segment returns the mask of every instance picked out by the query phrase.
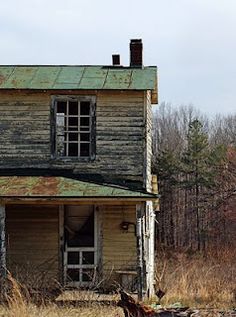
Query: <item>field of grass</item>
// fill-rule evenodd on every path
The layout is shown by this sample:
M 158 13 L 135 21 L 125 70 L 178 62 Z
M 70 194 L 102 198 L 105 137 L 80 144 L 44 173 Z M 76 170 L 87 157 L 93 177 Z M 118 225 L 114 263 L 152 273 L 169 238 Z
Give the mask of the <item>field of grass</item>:
M 236 250 L 220 250 L 222 251 L 217 253 L 213 251 L 203 255 L 201 254 L 188 255 L 187 253 L 175 253 L 171 252 L 168 256 L 167 252 L 160 252 L 156 262 L 156 274 L 157 286 L 166 292 L 166 294 L 160 303 L 166 306 L 176 302 L 192 307 L 209 307 L 221 309 L 228 309 L 236 306 Z
M 210 253 L 206 255 L 189 255 L 185 253 L 159 252 L 156 264 L 157 269 L 156 273 L 157 287 L 166 292 L 160 303 L 164 308 L 174 304 L 181 305 L 186 305 L 192 308 L 203 308 L 209 310 L 202 312 L 201 316 L 220 316 L 217 311 L 222 310 L 226 311 L 231 310 L 236 307 L 236 254 L 231 251 L 224 250 L 219 254 Z M 97 316 L 112 317 L 120 317 L 124 316 L 122 309 L 114 305 L 119 298 L 118 294 L 109 296 L 104 298 L 112 301 L 110 305 L 108 300 L 104 303 L 102 295 L 93 294 L 90 292 L 76 292 L 67 294 L 65 305 L 61 306 L 52 302 L 46 304 L 34 305 L 29 294 L 27 296 L 23 295 L 22 288 L 14 279 L 10 277 L 10 281 L 12 285 L 12 290 L 8 295 L 6 304 L 0 306 L 0 317 L 67 317 L 74 317 L 78 316 L 85 317 L 93 317 Z M 71 296 L 75 299 L 79 299 L 80 304 L 76 306 L 67 303 Z M 159 299 L 153 298 L 151 303 L 156 303 Z M 224 316 L 231 316 L 229 313 Z

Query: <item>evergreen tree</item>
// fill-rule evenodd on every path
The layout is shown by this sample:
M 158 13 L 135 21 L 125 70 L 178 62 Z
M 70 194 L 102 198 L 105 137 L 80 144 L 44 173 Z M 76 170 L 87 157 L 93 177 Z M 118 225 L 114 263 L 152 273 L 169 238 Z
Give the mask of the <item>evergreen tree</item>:
M 196 227 L 197 250 L 201 250 L 205 245 L 206 236 L 207 232 L 204 223 L 204 211 L 209 204 L 208 197 L 212 197 L 209 194 L 213 191 L 216 184 L 217 175 L 218 171 L 216 167 L 218 166 L 223 156 L 223 151 L 222 147 L 211 149 L 209 145 L 207 132 L 205 132 L 202 123 L 196 119 L 190 123 L 187 138 L 187 150 L 183 153 L 182 162 L 183 179 L 181 185 L 190 193 L 189 198 L 191 199 L 192 211 L 195 215 Z

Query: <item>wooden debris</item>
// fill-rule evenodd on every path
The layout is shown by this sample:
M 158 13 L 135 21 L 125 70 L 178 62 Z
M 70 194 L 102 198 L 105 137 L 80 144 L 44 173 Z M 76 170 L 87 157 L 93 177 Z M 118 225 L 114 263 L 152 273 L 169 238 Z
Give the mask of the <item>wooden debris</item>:
M 118 303 L 118 306 L 123 308 L 125 317 L 189 317 L 195 313 L 187 307 L 174 309 L 175 308 L 165 309 L 160 309 L 156 311 L 150 307 L 142 303 L 136 302 L 133 297 L 132 297 L 125 292 L 124 291 L 120 291 L 121 299 Z

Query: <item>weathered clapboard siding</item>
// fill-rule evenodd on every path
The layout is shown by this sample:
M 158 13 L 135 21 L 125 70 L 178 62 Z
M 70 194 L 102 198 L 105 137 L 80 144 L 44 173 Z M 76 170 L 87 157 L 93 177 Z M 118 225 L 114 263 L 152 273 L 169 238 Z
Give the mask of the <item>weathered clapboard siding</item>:
M 19 274 L 19 279 L 28 277 L 28 283 L 36 282 L 36 277 L 39 278 L 38 282 L 41 282 L 40 274 L 44 275 L 45 282 L 51 280 L 59 278 L 59 264 L 58 260 L 59 256 L 59 236 L 58 232 L 59 228 L 58 206 L 14 205 L 8 205 L 6 209 L 7 259 L 7 268 L 14 274 Z
M 1 113 L 0 126 L 0 167 L 21 167 L 33 166 L 39 163 L 44 164 L 49 160 L 51 155 L 50 150 L 50 99 L 48 95 L 42 93 L 37 95 L 33 94 L 18 93 L 11 92 L 7 93 L 1 92 L 0 99 L 0 109 Z
M 130 225 L 128 232 L 121 231 L 120 225 L 124 220 L 136 224 L 135 211 L 135 206 L 129 205 L 131 206 L 103 206 L 99 208 L 99 211 L 102 212 L 102 238 L 102 263 L 103 267 L 104 279 L 105 279 L 112 274 L 112 276 L 116 276 L 115 270 L 121 270 L 136 269 L 136 242 L 135 229 L 133 225 Z
M 151 96 L 151 92 L 147 90 L 146 97 L 146 126 L 146 136 L 145 155 L 146 157 L 144 166 L 146 167 L 146 173 L 145 171 L 146 177 L 146 189 L 151 192 L 152 190 L 152 176 L 151 172 L 152 150 L 152 113 Z
M 64 168 L 73 169 L 77 172 L 80 173 L 109 175 L 110 179 L 114 175 L 119 175 L 119 178 L 130 179 L 143 182 L 145 165 L 144 152 L 147 136 L 147 131 L 144 123 L 149 122 L 145 116 L 145 107 L 149 108 L 149 100 L 144 92 L 138 91 L 72 91 L 68 92 L 62 91 L 53 92 L 47 91 L 41 92 L 11 91 L 1 91 L 0 96 L 0 109 L 1 113 L 0 126 L 0 168 L 28 167 L 29 168 Z M 93 161 L 65 160 L 57 159 L 53 160 L 51 156 L 50 116 L 52 95 L 66 95 L 70 94 L 75 95 L 85 94 L 90 95 L 96 95 L 96 159 Z M 148 165 L 146 172 L 150 170 Z

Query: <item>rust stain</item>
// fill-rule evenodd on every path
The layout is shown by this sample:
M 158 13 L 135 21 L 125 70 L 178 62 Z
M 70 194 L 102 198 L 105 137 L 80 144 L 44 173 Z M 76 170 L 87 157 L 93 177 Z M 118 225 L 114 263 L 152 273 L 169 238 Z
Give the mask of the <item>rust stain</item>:
M 12 177 L 9 182 L 7 188 L 7 195 L 12 196 L 27 196 L 29 193 L 29 184 L 26 184 L 24 177 Z
M 59 196 L 68 197 L 82 197 L 86 196 L 91 197 L 121 197 L 123 196 L 128 197 L 132 197 L 136 196 L 138 197 L 153 198 L 153 194 L 137 192 L 132 190 L 121 188 L 116 188 L 106 185 L 100 185 L 72 179 L 68 178 L 60 177 L 47 177 L 43 176 L 39 177 L 35 176 L 10 176 L 8 177 L 0 177 L 0 197 L 8 196 L 19 197 L 32 197 L 36 196 L 49 197 L 61 197 Z
M 60 181 L 58 178 L 52 177 L 39 177 L 37 182 L 31 191 L 31 195 L 40 196 L 57 196 L 58 194 L 58 189 Z
M 0 75 L 0 85 L 5 81 L 5 77 L 2 75 Z
M 11 82 L 13 86 L 17 86 L 18 83 L 17 80 L 13 79 L 12 81 L 11 79 Z

